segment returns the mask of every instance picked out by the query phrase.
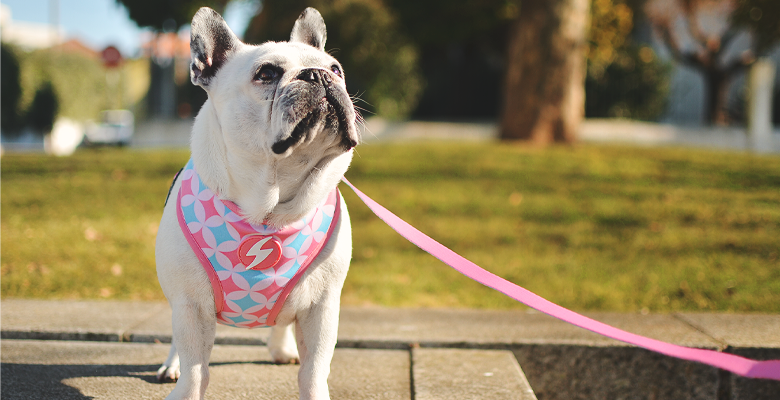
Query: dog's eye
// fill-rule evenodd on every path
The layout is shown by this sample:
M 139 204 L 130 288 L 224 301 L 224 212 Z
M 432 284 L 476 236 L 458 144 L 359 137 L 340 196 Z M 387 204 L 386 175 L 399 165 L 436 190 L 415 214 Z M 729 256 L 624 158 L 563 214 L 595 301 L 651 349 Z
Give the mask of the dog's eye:
M 331 67 L 331 71 L 335 74 L 340 77 L 342 77 L 342 72 L 339 66 L 338 65 L 334 65 Z
M 278 70 L 270 66 L 264 66 L 256 74 L 254 79 L 265 82 L 269 82 L 274 80 L 278 78 L 280 74 Z

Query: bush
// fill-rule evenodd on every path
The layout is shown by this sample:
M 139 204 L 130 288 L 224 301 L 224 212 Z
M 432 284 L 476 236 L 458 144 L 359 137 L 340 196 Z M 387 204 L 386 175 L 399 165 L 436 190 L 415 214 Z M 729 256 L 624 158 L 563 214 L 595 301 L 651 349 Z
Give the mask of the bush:
M 97 119 L 101 110 L 106 109 L 108 104 L 106 96 L 106 78 L 105 71 L 100 60 L 87 57 L 79 54 L 69 53 L 48 49 L 43 49 L 24 54 L 21 56 L 23 97 L 21 107 L 25 109 L 31 107 L 39 90 L 49 81 L 60 97 L 61 102 L 60 115 L 77 120 Z
M 621 51 L 614 62 L 606 66 L 602 74 L 597 75 L 593 73 L 590 62 L 585 84 L 586 99 L 585 110 L 586 117 L 593 118 L 627 118 L 652 121 L 656 119 L 665 111 L 669 89 L 669 78 L 672 65 L 660 62 L 650 47 L 629 46 Z
M 774 126 L 780 126 L 780 85 L 778 85 L 778 90 L 775 91 L 773 97 L 773 103 L 772 118 Z
M 50 81 L 46 81 L 36 92 L 34 98 L 26 116 L 27 124 L 34 130 L 38 132 L 50 132 L 53 126 L 59 110 L 59 101 L 52 84 Z
M 0 127 L 5 135 L 13 135 L 19 132 L 22 124 L 22 120 L 19 116 L 19 104 L 22 94 L 22 90 L 20 80 L 20 68 L 18 59 L 14 50 L 3 43 L 0 47 L 0 59 L 3 61 L 0 63 L 1 75 L 0 87 L 2 88 L 0 102 Z
M 654 120 L 662 114 L 666 106 L 666 99 L 669 89 L 671 66 L 660 61 L 654 52 L 650 47 L 637 45 L 632 40 L 635 16 L 634 10 L 642 9 L 635 0 L 593 0 L 591 6 L 591 23 L 587 63 L 585 116 L 592 118 L 627 118 L 645 120 Z

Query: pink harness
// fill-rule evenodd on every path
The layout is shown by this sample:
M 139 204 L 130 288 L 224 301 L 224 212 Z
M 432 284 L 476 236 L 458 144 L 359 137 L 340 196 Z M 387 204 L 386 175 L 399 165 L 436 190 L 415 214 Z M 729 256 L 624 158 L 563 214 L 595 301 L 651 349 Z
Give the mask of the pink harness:
M 285 228 L 277 229 L 265 224 L 261 225 L 250 224 L 241 217 L 241 210 L 235 203 L 218 198 L 201 180 L 191 159 L 180 174 L 181 186 L 177 198 L 177 217 L 183 233 L 207 273 L 213 289 L 218 322 L 226 325 L 249 328 L 274 326 L 276 317 L 290 292 L 332 234 L 340 213 L 340 192 L 335 188 L 318 206 L 302 219 Z

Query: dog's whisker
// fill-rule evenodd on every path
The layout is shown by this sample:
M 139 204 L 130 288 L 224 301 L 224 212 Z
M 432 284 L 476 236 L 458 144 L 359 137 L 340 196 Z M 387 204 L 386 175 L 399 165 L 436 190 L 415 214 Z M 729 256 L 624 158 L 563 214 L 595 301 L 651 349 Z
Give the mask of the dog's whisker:
M 289 93 L 285 93 L 281 95 L 276 101 L 281 101 L 287 99 L 287 98 L 292 95 Z

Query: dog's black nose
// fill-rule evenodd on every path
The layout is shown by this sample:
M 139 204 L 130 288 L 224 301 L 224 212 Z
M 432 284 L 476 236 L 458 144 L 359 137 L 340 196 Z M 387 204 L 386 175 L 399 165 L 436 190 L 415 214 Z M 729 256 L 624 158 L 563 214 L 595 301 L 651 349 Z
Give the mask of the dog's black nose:
M 301 71 L 296 78 L 296 79 L 304 81 L 311 83 L 318 84 L 322 86 L 328 86 L 332 83 L 332 78 L 327 71 L 322 69 L 316 68 L 309 68 Z

